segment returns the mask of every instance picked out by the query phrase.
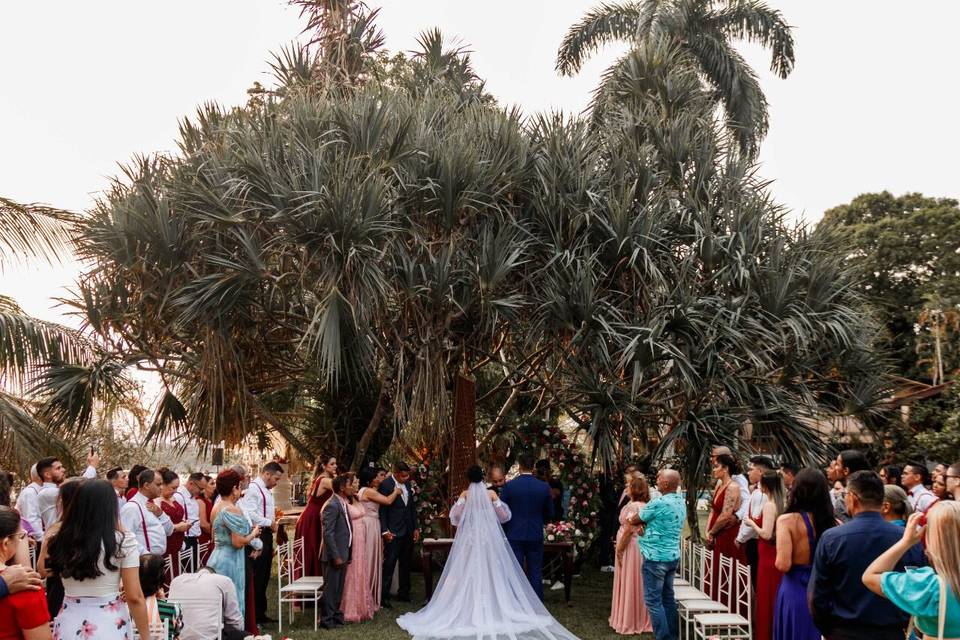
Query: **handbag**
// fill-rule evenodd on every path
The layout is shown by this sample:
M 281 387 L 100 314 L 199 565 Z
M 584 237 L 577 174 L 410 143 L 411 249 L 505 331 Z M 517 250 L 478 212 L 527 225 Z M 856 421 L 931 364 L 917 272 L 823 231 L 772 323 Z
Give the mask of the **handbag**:
M 937 577 L 939 589 L 938 624 L 937 625 L 937 640 L 944 640 L 946 617 L 947 599 L 948 595 L 945 581 L 938 575 Z M 911 640 L 915 626 L 915 616 L 911 616 L 907 629 L 905 637 L 906 640 Z M 926 634 L 923 634 L 925 639 L 931 637 Z

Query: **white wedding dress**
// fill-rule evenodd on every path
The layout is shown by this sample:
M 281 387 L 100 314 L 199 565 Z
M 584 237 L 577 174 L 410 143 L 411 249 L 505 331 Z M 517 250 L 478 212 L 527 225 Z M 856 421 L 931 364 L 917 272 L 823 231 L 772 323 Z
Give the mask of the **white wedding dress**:
M 461 520 L 458 508 L 451 511 L 451 522 L 458 527 L 452 548 L 434 594 L 427 606 L 418 612 L 403 614 L 396 622 L 416 640 L 578 640 L 551 616 L 531 587 L 504 534 L 498 515 L 483 483 L 474 483 L 469 486 Z M 500 511 L 505 522 L 509 517 L 509 511 L 505 508 Z

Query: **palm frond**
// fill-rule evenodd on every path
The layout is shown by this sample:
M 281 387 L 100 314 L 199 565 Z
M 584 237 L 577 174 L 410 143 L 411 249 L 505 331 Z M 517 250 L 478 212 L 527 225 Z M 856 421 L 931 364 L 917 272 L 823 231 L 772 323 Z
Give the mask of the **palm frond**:
M 77 216 L 69 212 L 40 204 L 24 204 L 0 196 L 0 227 L 3 231 L 0 235 L 0 268 L 14 264 L 19 264 L 28 259 L 35 258 L 43 259 L 52 263 L 61 259 L 70 252 L 71 230 Z

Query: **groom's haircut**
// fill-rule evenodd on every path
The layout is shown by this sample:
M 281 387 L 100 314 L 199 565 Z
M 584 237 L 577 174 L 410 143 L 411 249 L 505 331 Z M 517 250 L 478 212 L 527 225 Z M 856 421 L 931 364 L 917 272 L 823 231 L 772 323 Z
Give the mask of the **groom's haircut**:
M 352 478 L 345 474 L 337 477 L 332 481 L 332 486 L 334 493 L 341 494 L 346 486 L 348 485 Z
M 518 464 L 520 469 L 524 471 L 533 471 L 535 463 L 535 457 L 531 454 L 525 453 L 518 456 Z
M 398 472 L 409 473 L 410 469 L 409 465 L 403 461 L 399 461 L 393 464 L 393 468 L 394 472 Z

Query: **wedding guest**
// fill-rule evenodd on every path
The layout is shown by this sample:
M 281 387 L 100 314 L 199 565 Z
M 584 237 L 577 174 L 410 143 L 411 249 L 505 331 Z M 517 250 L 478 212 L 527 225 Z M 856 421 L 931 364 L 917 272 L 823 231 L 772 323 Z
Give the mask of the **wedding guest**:
M 253 525 L 260 527 L 260 538 L 263 548 L 253 561 L 254 603 L 257 624 L 274 622 L 266 615 L 267 607 L 267 590 L 271 574 L 274 551 L 274 537 L 278 528 L 273 490 L 278 484 L 284 472 L 281 465 L 271 461 L 263 466 L 259 475 L 251 481 L 238 505 Z
M 162 479 L 160 474 L 150 468 L 140 472 L 137 481 L 139 488 L 138 492 L 130 497 L 120 512 L 120 520 L 126 530 L 132 532 L 137 541 L 140 555 L 144 553 L 165 553 L 167 546 L 167 538 L 174 533 L 174 526 L 169 517 L 155 501 L 160 497 L 162 489 Z
M 894 485 L 900 487 L 901 486 L 901 478 L 902 470 L 901 466 L 894 464 L 889 464 L 882 467 L 879 474 L 885 485 Z
M 105 477 L 112 485 L 117 496 L 118 505 L 118 509 L 122 508 L 126 501 L 124 495 L 128 485 L 128 481 L 127 472 L 121 467 L 114 467 L 108 470 Z
M 333 494 L 332 483 L 337 474 L 337 459 L 332 456 L 319 456 L 315 463 L 315 475 L 308 493 L 309 497 L 307 506 L 298 518 L 295 529 L 295 539 L 303 539 L 303 553 L 304 561 L 303 576 L 322 576 L 322 569 L 320 561 L 320 554 L 322 539 L 321 514 L 323 506 Z
M 889 600 L 907 615 L 914 616 L 917 629 L 927 638 L 960 638 L 960 525 L 960 503 L 944 502 L 928 512 L 925 527 L 923 514 L 918 513 L 911 516 L 900 540 L 877 558 L 863 573 L 863 583 L 871 591 Z M 902 570 L 896 568 L 908 564 L 905 557 L 917 549 L 920 541 L 925 539 L 927 556 L 932 566 Z M 940 623 L 941 601 L 946 598 L 942 627 Z
M 190 522 L 190 527 L 186 530 L 184 538 L 184 548 L 189 549 L 193 560 L 193 570 L 199 569 L 199 558 L 198 554 L 199 538 L 202 532 L 200 524 L 200 504 L 198 499 L 202 494 L 206 486 L 205 474 L 194 472 L 189 475 L 186 482 L 180 484 L 174 498 L 181 502 L 184 508 L 186 521 Z
M 953 500 L 960 501 L 960 463 L 950 465 L 945 476 L 947 489 Z
M 206 544 L 206 552 L 199 557 L 198 563 L 198 567 L 204 566 L 213 550 L 212 525 L 211 516 L 213 508 L 213 502 L 216 495 L 216 485 L 214 480 L 210 475 L 205 475 L 204 480 L 203 491 L 197 497 L 199 518 L 200 534 L 198 538 L 198 547 Z
M 786 493 L 789 493 L 792 489 L 796 476 L 800 469 L 800 467 L 793 463 L 787 462 L 781 464 L 780 471 L 783 481 L 784 489 Z
M 944 474 L 946 472 L 947 466 L 943 463 L 935 463 L 931 476 L 932 475 Z
M 884 497 L 881 509 L 881 514 L 885 521 L 895 524 L 902 527 L 906 526 L 906 521 L 913 512 L 906 493 L 901 487 L 891 484 L 884 484 Z
M 775 466 L 772 460 L 765 456 L 755 456 L 749 459 L 747 477 L 752 489 L 748 499 L 746 517 L 741 521 L 736 538 L 736 545 L 741 549 L 751 570 L 752 585 L 757 585 L 758 550 L 757 531 L 751 524 L 755 519 L 760 518 L 767 499 L 766 494 L 761 490 L 760 481 L 764 474 L 773 470 Z
M 821 633 L 814 624 L 807 602 L 808 583 L 818 539 L 828 530 L 836 525 L 827 480 L 820 471 L 808 468 L 800 471 L 796 476 L 793 489 L 790 493 L 784 515 L 777 517 L 776 533 L 776 556 L 775 567 L 783 574 L 776 598 L 773 636 L 778 640 L 821 640 Z
M 633 464 L 629 464 L 624 468 L 623 477 L 623 487 L 617 507 L 617 513 L 619 513 L 630 501 L 629 487 L 632 480 L 635 477 L 639 474 L 637 466 Z
M 661 495 L 648 503 L 639 513 L 632 516 L 628 521 L 632 525 L 641 527 L 639 542 L 642 559 L 642 574 L 644 602 L 653 627 L 655 640 L 678 640 L 678 616 L 673 584 L 680 557 L 680 540 L 686 513 L 684 498 L 679 494 L 680 476 L 676 470 L 665 469 L 658 472 L 657 487 Z
M 394 570 L 398 567 L 399 579 L 397 599 L 401 602 L 410 602 L 411 579 L 410 574 L 414 546 L 419 540 L 416 500 L 408 485 L 411 474 L 409 466 L 401 460 L 393 465 L 393 471 L 380 485 L 378 491 L 384 496 L 388 496 L 400 488 L 401 492 L 400 499 L 380 509 L 381 534 L 384 544 L 384 559 L 382 575 L 381 606 L 390 609 L 390 591 Z
M 247 582 L 245 548 L 249 545 L 258 551 L 262 545 L 259 539 L 260 527 L 252 526 L 237 504 L 241 496 L 241 477 L 233 468 L 220 473 L 215 480 L 219 500 L 212 510 L 212 524 L 215 547 L 207 563 L 216 573 L 230 578 L 235 586 L 242 618 L 244 617 L 247 604 L 246 599 L 246 590 Z
M 110 482 L 94 479 L 78 483 L 76 493 L 65 507 L 61 523 L 41 556 L 40 563 L 62 578 L 65 592 L 64 603 L 54 622 L 53 635 L 60 638 L 79 638 L 94 637 L 98 640 L 126 640 L 132 635 L 131 616 L 141 639 L 150 637 L 145 600 L 139 581 L 139 558 L 137 541 L 131 532 L 122 529 L 118 520 L 116 495 Z M 120 596 L 121 583 L 124 596 Z
M 323 540 L 321 558 L 323 565 L 324 590 L 323 597 L 323 620 L 321 626 L 325 629 L 337 628 L 345 623 L 342 604 L 347 565 L 350 561 L 351 546 L 354 534 L 348 507 L 353 488 L 352 479 L 345 476 L 339 476 L 333 480 L 334 495 L 325 505 L 322 513 L 323 525 Z
M 738 523 L 746 517 L 747 507 L 747 499 L 750 493 L 749 483 L 746 476 L 738 471 L 732 478 L 740 488 L 740 504 L 737 510 L 736 515 Z M 717 458 L 721 455 L 725 455 L 729 456 L 735 460 L 738 459 L 733 454 L 730 448 L 726 446 L 714 446 L 712 450 L 711 461 L 711 465 L 716 466 Z M 720 481 L 717 481 L 715 488 L 719 487 Z
M 619 515 L 620 528 L 617 535 L 614 571 L 614 580 L 611 609 L 609 623 L 615 632 L 622 635 L 630 635 L 653 632 L 653 627 L 643 600 L 642 558 L 638 542 L 639 528 L 629 522 L 632 516 L 642 511 L 646 504 L 650 502 L 649 487 L 644 477 L 632 478 L 628 488 L 630 501 L 624 506 Z
M 46 596 L 42 588 L 3 593 L 0 597 L 0 638 L 32 640 L 51 640 L 50 619 L 47 607 Z M 26 545 L 26 532 L 22 529 L 20 513 L 8 506 L 0 506 L 0 566 L 6 567 L 7 562 L 13 561 L 19 564 L 18 568 L 11 567 L 0 574 L 3 589 L 10 589 L 7 579 L 14 583 L 13 575 L 29 564 Z
M 243 640 L 248 635 L 245 629 L 234 584 L 229 578 L 217 574 L 211 567 L 207 566 L 194 573 L 185 573 L 175 577 L 170 586 L 170 599 L 182 603 L 182 612 L 184 628 L 179 640 L 208 640 L 222 636 L 223 640 Z M 224 622 L 221 628 L 217 623 L 220 618 Z
M 754 637 L 758 640 L 771 640 L 773 636 L 774 617 L 777 595 L 782 575 L 775 565 L 777 552 L 775 534 L 777 518 L 784 512 L 786 505 L 786 493 L 781 475 L 774 471 L 766 471 L 760 478 L 760 488 L 766 498 L 759 516 L 748 519 L 747 524 L 756 532 L 758 539 L 758 554 L 757 577 L 755 584 L 756 601 L 754 619 Z
M 743 557 L 742 551 L 735 545 L 740 523 L 737 513 L 741 500 L 741 487 L 733 478 L 739 471 L 739 465 L 733 457 L 727 454 L 720 454 L 716 459 L 713 470 L 713 476 L 718 482 L 711 505 L 711 513 L 707 524 L 706 545 L 714 550 L 711 576 L 719 576 L 720 556 L 724 555 L 742 561 Z M 719 580 L 712 578 L 710 586 L 710 598 L 717 599 L 719 592 Z
M 127 502 L 139 491 L 139 476 L 147 467 L 139 464 L 135 464 L 131 468 L 128 474 L 128 485 L 124 497 Z
M 39 494 L 43 487 L 42 481 L 37 472 L 37 464 L 33 464 L 30 470 L 30 476 L 31 482 L 22 488 L 17 498 L 16 507 L 22 518 L 27 522 L 30 529 L 29 536 L 36 541 L 42 540 L 44 533 L 43 523 L 40 514 L 38 500 Z
M 506 482 L 506 476 L 503 467 L 499 465 L 494 465 L 490 467 L 489 472 L 490 483 L 489 488 L 499 495 L 499 494 Z
M 846 483 L 851 474 L 860 471 L 865 471 L 870 469 L 867 459 L 863 452 L 853 449 L 849 449 L 839 452 L 834 465 L 835 473 L 834 480 L 840 483 L 833 494 L 834 507 L 836 518 L 842 522 L 847 522 L 852 517 L 846 512 L 845 491 Z
M 144 597 L 148 620 L 150 624 L 161 624 L 166 623 L 168 631 L 168 640 L 173 640 L 179 636 L 183 626 L 183 621 L 180 609 L 177 605 L 163 599 L 162 587 L 165 580 L 164 560 L 162 556 L 154 554 L 145 554 L 140 556 L 139 579 Z
M 46 530 L 44 539 L 39 554 L 41 558 L 49 542 L 61 527 L 63 515 L 76 495 L 84 480 L 80 478 L 69 478 L 63 482 L 59 488 L 57 512 L 60 518 Z M 41 572 L 46 579 L 46 593 L 49 613 L 51 618 L 55 617 L 61 609 L 64 598 L 64 588 L 62 578 L 58 575 L 41 569 Z
M 364 531 L 364 537 L 366 544 L 364 551 L 367 567 L 368 588 L 374 612 L 380 608 L 381 599 L 383 560 L 383 542 L 381 534 L 380 507 L 392 505 L 402 494 L 402 486 L 396 486 L 394 492 L 388 496 L 381 495 L 378 489 L 387 476 L 385 471 L 382 467 L 368 466 L 361 470 L 358 478 L 360 487 L 357 497 L 364 509 L 364 517 L 361 524 Z
M 931 491 L 938 500 L 948 500 L 952 497 L 947 493 L 945 474 L 941 473 L 934 473 L 932 476 Z
M 521 568 L 524 568 L 531 586 L 541 601 L 543 600 L 543 568 L 544 546 L 543 533 L 544 525 L 552 519 L 553 501 L 548 485 L 534 476 L 534 456 L 528 453 L 523 453 L 518 457 L 519 475 L 506 484 L 501 494 L 501 498 L 511 511 L 512 516 L 504 528 L 505 534 Z
M 918 463 L 910 463 L 904 466 L 901 478 L 902 486 L 907 492 L 913 509 L 922 513 L 926 513 L 929 508 L 937 502 L 937 498 L 928 490 L 926 486 L 929 482 L 929 471 L 926 466 Z
M 253 635 L 261 635 L 256 619 L 257 614 L 255 606 L 254 589 L 254 561 L 260 554 L 259 532 L 256 545 L 248 545 L 243 549 L 244 561 L 244 572 L 245 588 L 242 595 L 245 599 L 243 606 L 245 614 L 245 623 L 247 631 Z M 250 479 L 246 466 L 238 464 L 230 467 L 230 470 L 237 474 L 239 481 L 240 498 L 249 487 Z M 243 513 L 243 517 L 246 521 L 248 527 L 253 527 L 252 523 L 247 515 Z M 237 503 L 239 504 L 239 497 Z
M 66 472 L 61 462 L 55 458 L 48 458 L 37 463 L 38 473 L 44 480 L 44 486 L 38 496 L 38 504 L 43 525 L 45 529 L 54 523 L 59 517 L 57 511 L 59 487 L 66 479 Z M 96 468 L 99 464 L 99 456 L 92 449 L 87 457 L 87 466 L 79 478 L 84 479 L 96 478 Z M 40 463 L 50 460 L 49 466 Z
M 809 585 L 809 602 L 814 621 L 826 640 L 902 640 L 908 617 L 889 602 L 869 591 L 861 580 L 867 567 L 902 536 L 904 529 L 884 521 L 880 513 L 884 496 L 884 485 L 878 474 L 872 471 L 858 471 L 848 477 L 845 499 L 850 521 L 823 533 L 817 546 Z M 903 559 L 906 564 L 919 565 L 924 563 L 922 549 L 915 547 L 906 553 Z
M 376 609 L 369 587 L 368 560 L 366 556 L 368 545 L 366 538 L 367 528 L 364 523 L 366 509 L 357 499 L 357 494 L 360 489 L 358 477 L 352 473 L 346 473 L 351 488 L 346 502 L 352 535 L 350 550 L 350 560 L 345 572 L 341 610 L 345 622 L 354 623 L 372 619 Z M 377 535 L 378 542 L 380 537 L 378 530 Z
M 158 503 L 162 511 L 169 519 L 173 526 L 172 531 L 167 534 L 166 544 L 163 551 L 164 558 L 170 558 L 172 569 L 171 579 L 180 573 L 179 552 L 183 549 L 185 533 L 192 525 L 186 518 L 185 504 L 177 494 L 180 483 L 179 475 L 165 466 L 156 471 L 161 480 L 160 494 Z

